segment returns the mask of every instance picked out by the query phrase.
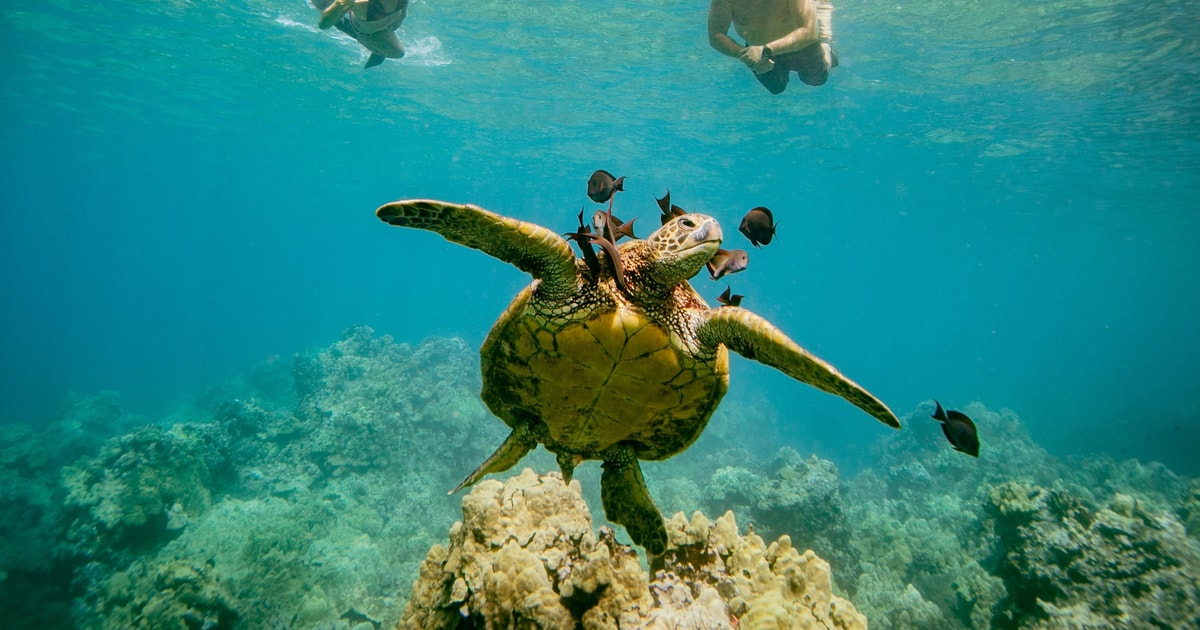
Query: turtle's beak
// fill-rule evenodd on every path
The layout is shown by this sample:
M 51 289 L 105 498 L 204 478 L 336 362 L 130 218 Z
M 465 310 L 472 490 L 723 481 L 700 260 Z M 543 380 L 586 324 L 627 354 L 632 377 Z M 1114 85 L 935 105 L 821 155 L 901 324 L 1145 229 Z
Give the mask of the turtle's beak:
M 698 244 L 713 242 L 719 244 L 723 239 L 722 229 L 716 220 L 710 218 L 703 223 L 699 228 L 692 233 L 691 240 Z

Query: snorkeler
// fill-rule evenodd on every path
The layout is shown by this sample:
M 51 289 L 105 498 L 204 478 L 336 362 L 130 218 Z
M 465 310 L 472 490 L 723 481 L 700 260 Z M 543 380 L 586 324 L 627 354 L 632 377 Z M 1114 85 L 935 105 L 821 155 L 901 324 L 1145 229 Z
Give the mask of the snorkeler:
M 395 32 L 407 15 L 408 0 L 312 0 L 313 6 L 322 11 L 319 26 L 322 30 L 332 26 L 355 39 L 371 53 L 364 67 L 369 68 L 380 64 L 387 58 L 398 59 L 404 56 L 405 51 Z
M 839 64 L 830 44 L 832 39 L 831 24 L 832 6 L 829 0 L 711 0 L 708 18 L 708 33 L 710 45 L 722 54 L 739 59 L 772 94 L 782 93 L 788 84 L 790 72 L 795 71 L 803 83 L 815 86 L 823 85 L 827 80 L 830 70 Z M 745 46 L 740 45 L 727 34 L 731 23 L 746 42 Z

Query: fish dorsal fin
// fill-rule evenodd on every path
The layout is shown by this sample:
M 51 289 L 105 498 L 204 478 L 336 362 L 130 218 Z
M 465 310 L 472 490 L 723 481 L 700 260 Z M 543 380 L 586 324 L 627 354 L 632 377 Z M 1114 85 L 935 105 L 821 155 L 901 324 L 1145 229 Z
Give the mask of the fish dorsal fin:
M 946 413 L 949 420 L 955 420 L 960 421 L 965 423 L 973 428 L 975 426 L 972 420 L 966 415 L 957 411 L 951 410 Z

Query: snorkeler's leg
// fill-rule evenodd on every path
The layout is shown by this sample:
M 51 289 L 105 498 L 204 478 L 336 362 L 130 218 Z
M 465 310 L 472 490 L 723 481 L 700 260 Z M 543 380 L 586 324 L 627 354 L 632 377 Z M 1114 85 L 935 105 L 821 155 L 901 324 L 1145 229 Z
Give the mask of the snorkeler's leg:
M 818 31 L 819 41 L 823 49 L 826 65 L 830 69 L 837 67 L 838 63 L 837 56 L 832 47 L 833 34 L 832 33 L 832 18 L 833 8 L 831 0 L 817 0 L 817 5 L 816 9 L 818 25 Z
M 802 82 L 814 86 L 821 86 L 827 81 L 831 64 L 827 54 L 832 56 L 832 50 L 827 51 L 823 42 L 817 42 L 801 50 L 776 56 L 775 60 L 777 68 L 781 66 L 786 70 L 795 71 Z
M 831 43 L 833 39 L 831 19 L 832 19 L 833 8 L 831 0 L 817 0 L 816 12 L 817 14 L 819 42 Z

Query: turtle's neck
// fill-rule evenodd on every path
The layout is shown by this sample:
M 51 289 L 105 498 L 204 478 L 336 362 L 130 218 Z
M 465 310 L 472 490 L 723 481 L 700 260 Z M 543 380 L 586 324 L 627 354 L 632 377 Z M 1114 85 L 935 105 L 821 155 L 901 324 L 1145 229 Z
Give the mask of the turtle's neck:
M 627 243 L 621 247 L 622 261 L 625 266 L 624 273 L 626 283 L 630 288 L 629 299 L 643 308 L 656 308 L 673 298 L 675 288 L 684 280 L 674 280 L 661 278 L 663 270 L 655 268 L 648 260 L 645 241 L 638 240 Z

